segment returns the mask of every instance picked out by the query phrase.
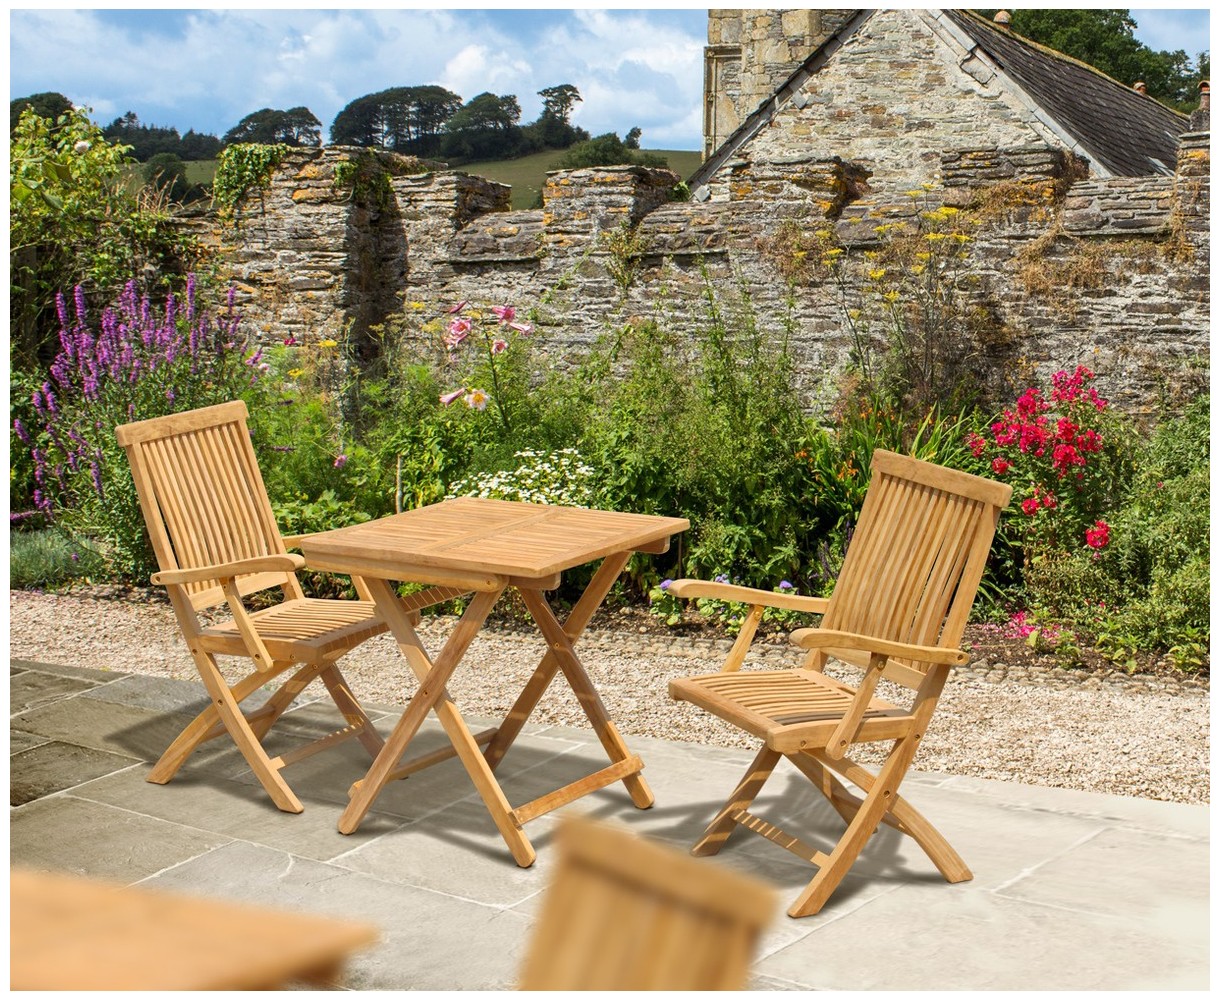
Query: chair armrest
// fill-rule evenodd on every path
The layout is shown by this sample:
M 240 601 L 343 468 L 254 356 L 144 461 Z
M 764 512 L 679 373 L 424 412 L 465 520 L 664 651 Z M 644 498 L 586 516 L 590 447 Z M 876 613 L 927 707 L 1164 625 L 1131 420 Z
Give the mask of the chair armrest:
M 304 567 L 305 561 L 302 556 L 294 554 L 274 554 L 221 564 L 178 570 L 160 571 L 152 575 L 151 582 L 156 585 L 178 585 L 204 581 L 230 579 L 237 576 L 263 572 L 296 572 Z
M 820 614 L 826 611 L 829 599 L 792 594 L 785 594 L 733 585 L 689 579 L 680 579 L 670 582 L 667 592 L 684 599 L 708 598 Z
M 793 630 L 789 637 L 791 641 L 805 649 L 850 649 L 925 662 L 953 666 L 966 664 L 969 658 L 967 653 L 958 649 L 936 646 L 932 647 L 911 644 L 840 631 L 815 628 Z
M 287 535 L 282 535 L 282 540 L 286 548 L 299 548 L 303 539 L 310 537 L 310 533 Z

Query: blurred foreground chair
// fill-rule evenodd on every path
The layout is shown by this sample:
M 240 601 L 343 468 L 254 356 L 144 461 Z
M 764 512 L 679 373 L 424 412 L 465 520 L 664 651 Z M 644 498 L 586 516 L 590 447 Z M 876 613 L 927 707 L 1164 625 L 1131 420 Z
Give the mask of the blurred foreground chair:
M 348 955 L 377 941 L 374 927 L 339 920 L 169 893 L 140 886 L 124 886 L 65 874 L 12 870 L 10 874 L 10 990 L 239 990 L 272 989 L 294 983 L 322 986 L 336 986 Z
M 303 806 L 280 774 L 282 767 L 355 736 L 375 758 L 383 743 L 334 662 L 359 644 L 387 629 L 371 600 L 306 599 L 295 573 L 306 565 L 302 556 L 289 553 L 275 522 L 250 440 L 245 402 L 238 401 L 116 427 L 117 439 L 127 454 L 146 525 L 160 569 L 151 582 L 166 587 L 180 627 L 212 703 L 188 725 L 164 753 L 147 778 L 149 782 L 167 784 L 201 743 L 228 733 L 275 805 L 285 812 L 300 813 Z M 298 694 L 320 677 L 347 725 L 323 738 L 272 760 L 260 742 Z M 262 707 L 245 715 L 238 704 L 294 665 L 300 667 Z M 232 687 L 223 679 L 216 656 L 250 657 L 256 669 Z M 450 588 L 431 588 L 405 599 L 412 612 L 460 594 Z M 282 589 L 282 603 L 253 612 L 244 608 L 243 597 L 275 587 Z M 227 604 L 231 620 L 209 625 L 201 624 L 197 612 Z
M 915 839 L 949 883 L 970 880 L 972 872 L 942 836 L 898 791 L 931 719 L 951 667 L 968 661 L 958 647 L 987 559 L 998 520 L 1012 493 L 1009 486 L 879 449 L 873 456 L 872 479 L 832 597 L 824 599 L 782 595 L 735 586 L 690 580 L 674 581 L 669 592 L 684 598 L 708 598 L 744 602 L 753 608 L 722 672 L 670 681 L 670 696 L 696 705 L 762 740 L 762 746 L 747 773 L 691 851 L 697 855 L 714 855 L 740 824 L 819 867 L 817 873 L 787 912 L 794 917 L 817 914 L 883 821 Z M 824 853 L 748 811 L 781 757 L 786 758 L 824 794 L 848 826 L 830 853 Z M 823 614 L 821 627 L 795 631 L 790 639 L 810 651 L 800 669 L 773 671 L 739 670 L 765 605 Z M 879 772 L 873 773 L 845 756 L 852 744 L 894 740 Z M 874 695 L 882 678 L 916 691 L 909 707 L 896 707 Z M 829 656 L 865 671 L 856 688 L 823 673 Z M 845 780 L 865 792 L 863 799 L 846 790 Z
M 775 916 L 775 893 L 753 879 L 729 870 L 695 862 L 669 847 L 645 841 L 620 828 L 577 818 L 566 818 L 557 832 L 558 868 L 546 894 L 522 967 L 519 990 L 744 990 L 760 934 Z

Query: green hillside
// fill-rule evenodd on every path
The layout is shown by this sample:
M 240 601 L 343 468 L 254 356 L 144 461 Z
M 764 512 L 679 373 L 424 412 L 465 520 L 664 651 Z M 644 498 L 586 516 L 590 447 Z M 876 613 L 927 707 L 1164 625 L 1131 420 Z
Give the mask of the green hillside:
M 557 163 L 562 157 L 565 151 L 551 150 L 511 160 L 489 161 L 466 164 L 458 168 L 464 172 L 511 185 L 513 189 L 511 203 L 513 209 L 527 209 L 537 205 L 540 192 L 547 172 L 556 168 Z M 685 179 L 692 174 L 701 162 L 699 151 L 641 150 L 664 157 L 672 170 Z

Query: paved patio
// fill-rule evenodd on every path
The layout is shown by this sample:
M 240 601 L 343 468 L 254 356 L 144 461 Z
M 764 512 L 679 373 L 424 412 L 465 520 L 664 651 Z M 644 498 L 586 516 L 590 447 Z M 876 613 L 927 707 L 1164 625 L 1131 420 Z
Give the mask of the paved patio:
M 11 661 L 11 865 L 63 871 L 372 922 L 382 929 L 380 945 L 352 959 L 345 985 L 359 989 L 511 989 L 551 867 L 549 842 L 558 817 L 551 814 L 526 827 L 540 857 L 530 870 L 516 868 L 459 764 L 452 760 L 386 789 L 357 833 L 344 837 L 335 830 L 348 787 L 369 762 L 355 742 L 297 764 L 286 773 L 306 809 L 295 817 L 275 810 L 233 749 L 209 743 L 167 787 L 147 784 L 148 765 L 205 702 L 197 684 L 56 665 Z M 812 874 L 810 869 L 763 839 L 740 832 L 715 860 L 775 884 L 782 899 L 756 961 L 752 988 L 761 990 L 1206 989 L 1209 984 L 1209 808 L 927 773 L 908 776 L 904 791 L 945 834 L 976 873 L 972 882 L 946 885 L 913 842 L 884 826 L 822 914 L 793 921 L 782 910 Z M 690 845 L 745 768 L 752 753 L 630 736 L 658 802 L 653 809 L 637 812 L 617 784 L 571 806 L 680 848 Z M 509 800 L 520 803 L 606 763 L 591 732 L 538 726 L 521 737 L 500 773 Z M 842 822 L 795 773 L 779 771 L 757 804 L 762 815 L 795 821 L 824 843 L 836 839 Z M 331 713 L 306 703 L 288 714 L 268 743 L 281 751 L 331 729 Z M 394 706 L 366 706 L 385 732 L 400 713 Z M 420 748 L 443 745 L 439 726 L 426 723 Z

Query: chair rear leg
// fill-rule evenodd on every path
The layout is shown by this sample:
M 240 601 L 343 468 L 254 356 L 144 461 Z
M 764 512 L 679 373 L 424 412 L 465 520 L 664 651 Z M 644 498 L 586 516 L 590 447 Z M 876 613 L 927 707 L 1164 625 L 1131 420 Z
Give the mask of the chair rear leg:
M 741 810 L 747 809 L 757 796 L 781 757 L 780 753 L 763 746 L 742 779 L 722 808 L 706 829 L 702 837 L 690 850 L 694 856 L 709 856 L 717 854 L 737 826 L 734 816 Z
M 331 661 L 321 672 L 320 675 L 334 703 L 349 725 L 358 728 L 357 737 L 371 757 L 375 759 L 383 748 L 384 742 L 351 690 L 335 662 Z

